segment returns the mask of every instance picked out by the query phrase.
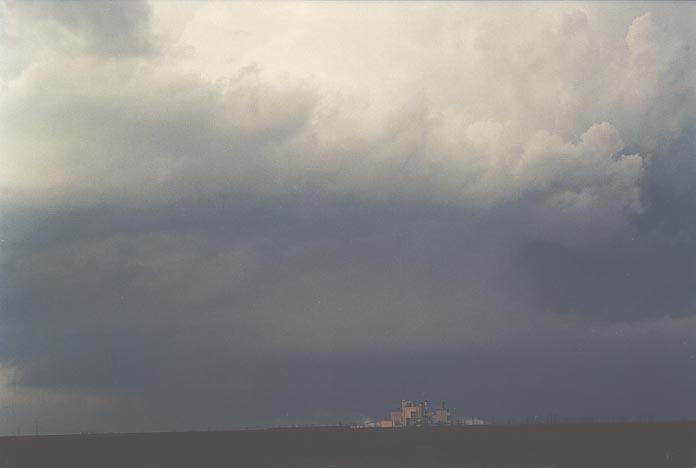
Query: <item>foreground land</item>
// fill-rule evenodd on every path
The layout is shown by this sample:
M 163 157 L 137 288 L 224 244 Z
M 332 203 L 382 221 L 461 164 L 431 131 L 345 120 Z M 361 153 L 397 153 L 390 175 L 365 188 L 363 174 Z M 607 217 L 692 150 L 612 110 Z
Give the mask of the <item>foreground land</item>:
M 511 467 L 646 468 L 675 467 L 694 468 L 696 464 L 696 422 L 471 426 L 392 429 L 304 428 L 217 432 L 80 435 L 9 437 L 0 438 L 0 467 L 15 468 L 174 468 L 251 467 L 314 468 L 366 468 Z

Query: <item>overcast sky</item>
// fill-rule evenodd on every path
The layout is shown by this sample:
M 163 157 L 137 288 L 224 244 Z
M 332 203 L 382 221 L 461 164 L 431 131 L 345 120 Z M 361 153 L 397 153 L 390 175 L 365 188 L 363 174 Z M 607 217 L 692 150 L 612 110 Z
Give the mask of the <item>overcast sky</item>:
M 175 430 L 335 422 L 382 416 L 402 398 L 445 400 L 460 414 L 498 420 L 544 418 L 550 415 L 602 418 L 696 418 L 696 28 L 696 5 L 685 3 L 273 3 L 9 2 L 0 8 L 0 433 L 31 432 L 38 417 L 41 432 Z

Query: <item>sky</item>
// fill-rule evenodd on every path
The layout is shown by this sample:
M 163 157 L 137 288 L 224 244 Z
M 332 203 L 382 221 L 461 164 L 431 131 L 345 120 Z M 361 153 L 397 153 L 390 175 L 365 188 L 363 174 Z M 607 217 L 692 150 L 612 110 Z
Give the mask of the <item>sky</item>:
M 421 3 L 417 2 L 133 2 L 3 1 L 0 8 L 0 434 L 111 431 L 196 430 L 346 422 L 382 417 L 402 399 L 444 401 L 459 414 L 491 421 L 538 420 L 554 416 L 603 419 L 696 419 L 696 4 L 659 2 Z

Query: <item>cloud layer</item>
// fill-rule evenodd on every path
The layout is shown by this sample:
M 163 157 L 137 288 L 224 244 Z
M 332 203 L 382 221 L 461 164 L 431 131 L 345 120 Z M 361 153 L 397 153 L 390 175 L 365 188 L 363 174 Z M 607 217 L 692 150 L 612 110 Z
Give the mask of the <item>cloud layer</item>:
M 0 344 L 1 428 L 8 433 L 39 415 L 56 431 L 160 429 L 333 421 L 375 411 L 404 396 L 448 398 L 478 416 L 503 418 L 555 413 L 597 417 L 694 414 L 693 387 L 696 263 L 694 211 L 695 88 L 693 7 L 689 5 L 326 4 L 7 2 L 0 11 L 0 207 L 2 216 Z M 423 378 L 405 382 L 400 376 L 413 361 L 429 367 Z M 650 389 L 665 378 L 675 383 L 669 404 Z M 622 396 L 643 382 L 645 391 L 629 401 Z M 594 382 L 566 388 L 559 381 Z M 289 400 L 295 412 L 283 414 Z

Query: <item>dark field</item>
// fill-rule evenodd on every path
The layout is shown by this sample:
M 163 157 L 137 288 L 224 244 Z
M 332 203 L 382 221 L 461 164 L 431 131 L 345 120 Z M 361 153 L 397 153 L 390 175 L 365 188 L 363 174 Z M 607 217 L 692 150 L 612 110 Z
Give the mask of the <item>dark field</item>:
M 534 467 L 631 468 L 696 467 L 696 422 L 669 423 L 574 424 L 552 425 L 509 425 L 400 429 L 309 428 L 217 432 L 9 437 L 0 438 L 0 467 L 17 468 L 101 468 L 252 467 L 315 468 L 372 467 L 376 468 L 441 467 Z

